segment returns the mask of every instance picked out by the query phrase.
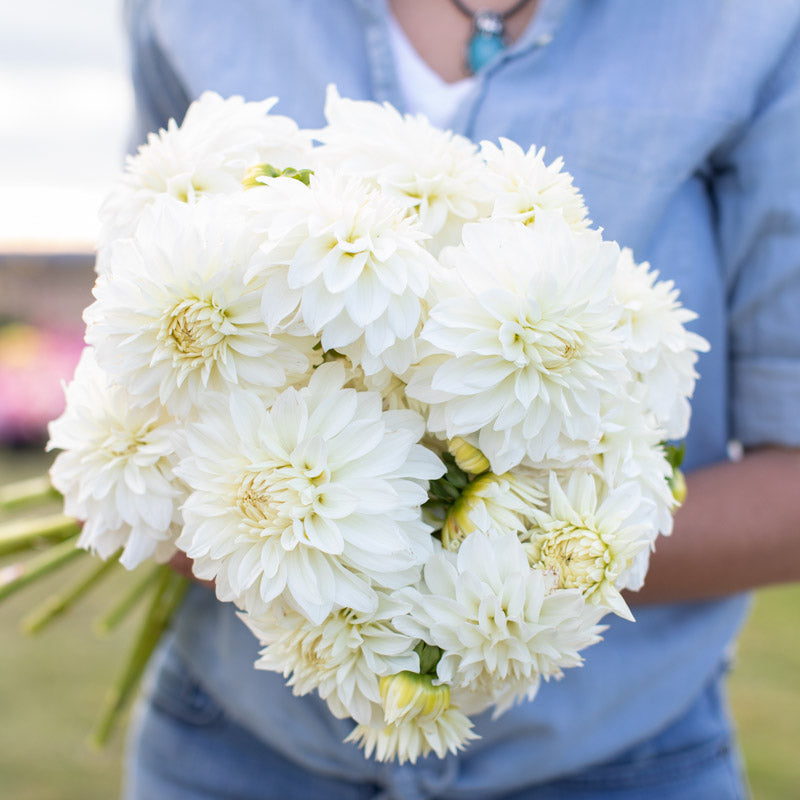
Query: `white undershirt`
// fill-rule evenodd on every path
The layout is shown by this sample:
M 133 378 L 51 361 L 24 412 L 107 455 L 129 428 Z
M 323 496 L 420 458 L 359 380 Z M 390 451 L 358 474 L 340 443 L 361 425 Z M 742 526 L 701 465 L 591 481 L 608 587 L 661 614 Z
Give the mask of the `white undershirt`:
M 422 112 L 434 125 L 444 128 L 449 127 L 459 105 L 475 84 L 474 76 L 464 78 L 449 84 L 431 68 L 420 56 L 393 15 L 388 14 L 389 38 L 396 66 L 399 85 L 409 112 L 413 113 Z

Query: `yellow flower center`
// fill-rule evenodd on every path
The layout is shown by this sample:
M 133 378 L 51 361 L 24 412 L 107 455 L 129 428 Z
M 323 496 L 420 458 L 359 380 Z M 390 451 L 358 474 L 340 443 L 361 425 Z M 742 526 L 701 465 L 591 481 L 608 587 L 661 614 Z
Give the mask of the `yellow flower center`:
M 312 540 L 306 523 L 314 524 L 320 511 L 324 513 L 327 496 L 324 485 L 331 475 L 326 468 L 303 466 L 303 461 L 300 466 L 288 463 L 245 472 L 240 481 L 236 495 L 235 504 L 243 524 L 243 529 L 249 536 L 264 538 L 280 535 L 282 547 L 292 549 L 298 545 L 310 545 Z
M 590 594 L 602 581 L 612 577 L 609 573 L 613 560 L 611 550 L 595 530 L 567 525 L 560 529 L 542 534 L 534 534 L 530 549 L 533 565 L 556 573 L 561 588 L 577 588 Z
M 263 473 L 245 476 L 238 490 L 236 504 L 243 517 L 256 524 L 261 524 L 265 522 L 274 523 L 279 517 L 280 502 L 276 502 L 275 491 L 276 487 Z
M 579 331 L 564 324 L 562 320 L 554 321 L 541 318 L 537 320 L 507 321 L 501 324 L 499 335 L 503 357 L 520 368 L 532 366 L 540 371 L 551 373 L 565 371 L 580 355 L 584 341 Z
M 223 328 L 226 323 L 226 317 L 224 312 L 209 302 L 197 299 L 188 298 L 177 303 L 166 315 L 162 327 L 161 340 L 171 343 L 173 351 L 177 357 L 190 360 L 205 359 L 213 356 L 216 350 L 225 339 Z
M 132 455 L 138 451 L 146 442 L 146 438 L 148 431 L 142 430 L 135 432 L 124 430 L 118 430 L 110 433 L 106 438 L 103 444 L 105 450 L 112 455 L 118 457 L 123 457 Z

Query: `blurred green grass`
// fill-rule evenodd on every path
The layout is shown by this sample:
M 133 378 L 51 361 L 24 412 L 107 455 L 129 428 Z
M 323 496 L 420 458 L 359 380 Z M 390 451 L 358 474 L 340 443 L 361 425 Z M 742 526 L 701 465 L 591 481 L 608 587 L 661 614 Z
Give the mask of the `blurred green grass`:
M 0 797 L 18 800 L 105 800 L 118 796 L 124 745 L 124 731 L 118 730 L 106 750 L 94 751 L 86 741 L 98 715 L 104 693 L 121 665 L 135 622 L 131 620 L 107 641 L 98 640 L 91 634 L 91 623 L 107 605 L 113 589 L 105 585 L 39 637 L 26 637 L 18 630 L 18 621 L 64 578 L 56 574 L 0 604 Z M 737 723 L 754 800 L 786 800 L 800 795 L 800 679 L 800 584 L 762 590 L 756 597 L 753 613 L 741 639 L 731 681 L 731 704 Z M 33 450 L 0 451 L 0 483 L 44 472 L 50 459 Z M 76 576 L 85 566 L 81 561 L 68 568 Z
M 800 583 L 761 590 L 757 593 L 753 612 L 742 634 L 730 683 L 733 714 L 738 726 L 749 779 L 755 800 L 789 800 L 800 796 L 800 759 L 797 752 L 800 747 Z
M 91 633 L 91 622 L 105 610 L 114 589 L 107 585 L 85 598 L 77 607 L 38 636 L 30 637 L 20 632 L 19 621 L 36 605 L 63 584 L 78 578 L 88 568 L 85 558 L 10 597 L 0 605 L 0 791 L 0 797 L 18 800 L 106 800 L 118 796 L 124 736 L 118 731 L 106 749 L 99 751 L 88 742 L 107 690 L 120 666 L 133 628 L 131 619 L 108 640 L 100 640 Z M 52 458 L 34 450 L 0 450 L 0 484 L 44 473 Z M 9 556 L 0 562 L 0 567 L 14 560 Z

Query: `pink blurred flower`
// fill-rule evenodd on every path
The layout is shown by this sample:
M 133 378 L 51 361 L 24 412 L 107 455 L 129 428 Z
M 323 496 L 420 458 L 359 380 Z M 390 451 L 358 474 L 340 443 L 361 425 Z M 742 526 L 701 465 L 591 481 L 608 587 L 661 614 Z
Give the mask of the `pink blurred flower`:
M 71 377 L 84 345 L 82 334 L 79 330 L 39 328 L 26 323 L 14 322 L 0 326 L 0 443 L 21 444 L 38 442 L 44 439 L 48 422 L 62 413 L 65 403 L 62 382 Z

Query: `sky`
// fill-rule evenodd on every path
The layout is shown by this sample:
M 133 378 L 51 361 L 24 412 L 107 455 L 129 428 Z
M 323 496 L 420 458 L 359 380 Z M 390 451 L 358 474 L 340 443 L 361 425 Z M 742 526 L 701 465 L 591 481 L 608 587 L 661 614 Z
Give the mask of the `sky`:
M 128 76 L 127 53 L 121 19 L 121 0 L 30 0 L 0 3 L 0 251 L 91 251 L 97 228 L 96 214 L 101 201 L 124 161 L 132 102 Z

